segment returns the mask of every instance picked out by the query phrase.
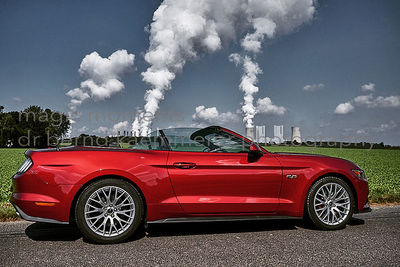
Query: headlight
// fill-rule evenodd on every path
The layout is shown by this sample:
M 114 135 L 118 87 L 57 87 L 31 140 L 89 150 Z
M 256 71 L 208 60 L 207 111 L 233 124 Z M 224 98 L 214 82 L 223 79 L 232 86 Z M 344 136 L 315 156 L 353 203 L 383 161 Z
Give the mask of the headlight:
M 20 167 L 17 172 L 17 174 L 22 174 L 26 172 L 33 164 L 32 159 L 28 157 Z
M 363 170 L 359 169 L 353 169 L 352 171 L 359 179 L 367 181 L 365 180 L 367 180 L 366 177 L 365 172 Z

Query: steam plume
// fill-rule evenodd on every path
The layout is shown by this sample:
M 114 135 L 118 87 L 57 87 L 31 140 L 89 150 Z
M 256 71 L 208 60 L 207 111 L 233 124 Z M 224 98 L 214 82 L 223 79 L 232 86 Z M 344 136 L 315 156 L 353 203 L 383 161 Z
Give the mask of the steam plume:
M 252 61 L 252 59 L 248 56 L 242 57 L 238 54 L 231 54 L 229 59 L 237 65 L 242 65 L 244 73 L 241 79 L 241 83 L 240 83 L 239 87 L 244 93 L 244 103 L 242 107 L 242 111 L 244 115 L 243 121 L 246 123 L 246 127 L 253 127 L 253 119 L 257 111 L 253 103 L 254 99 L 253 95 L 259 91 L 259 88 L 256 86 L 257 82 L 257 75 L 262 73 L 262 71 L 259 67 L 257 63 Z
M 145 98 L 144 113 L 153 114 L 158 110 L 160 102 L 164 99 L 165 92 L 171 89 L 171 84 L 178 72 L 182 70 L 187 60 L 194 60 L 202 53 L 215 52 L 239 36 L 243 36 L 241 44 L 245 52 L 259 53 L 264 37 L 272 38 L 278 33 L 289 33 L 298 26 L 312 18 L 315 9 L 313 0 L 230 0 L 164 0 L 153 15 L 153 21 L 150 26 L 150 46 L 144 58 L 150 65 L 146 71 L 142 73 L 143 79 L 151 88 L 146 91 Z M 132 130 L 146 136 L 150 132 L 151 118 L 146 120 L 139 115 L 132 125 Z M 245 94 L 245 105 L 250 102 L 252 106 L 252 94 Z M 248 117 L 254 116 L 249 112 Z
M 241 41 L 241 45 L 246 55 L 242 56 L 235 53 L 230 55 L 230 61 L 234 62 L 236 66 L 243 65 L 243 73 L 239 87 L 244 93 L 244 99 L 242 109 L 244 116 L 243 120 L 246 124 L 246 127 L 254 127 L 253 122 L 254 117 L 258 110 L 253 105 L 254 95 L 260 90 L 256 85 L 258 81 L 257 75 L 263 73 L 256 61 L 256 54 L 261 51 L 262 43 L 265 37 L 272 39 L 279 33 L 283 34 L 288 33 L 305 22 L 311 19 L 315 11 L 314 2 L 309 0 L 297 1 L 284 0 L 282 1 L 249 1 L 251 17 L 250 21 L 253 29 L 253 33 L 247 33 Z M 285 108 L 273 105 L 270 99 L 267 97 L 257 101 L 259 108 L 262 107 L 259 113 L 272 113 L 281 115 L 285 112 Z

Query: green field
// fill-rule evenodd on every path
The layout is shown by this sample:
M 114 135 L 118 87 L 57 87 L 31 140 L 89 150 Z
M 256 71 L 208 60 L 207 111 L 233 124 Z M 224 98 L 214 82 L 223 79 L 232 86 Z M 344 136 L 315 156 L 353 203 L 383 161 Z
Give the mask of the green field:
M 392 202 L 400 202 L 400 150 L 393 150 L 375 149 L 371 150 L 365 149 L 354 149 L 322 148 L 298 147 L 291 147 L 273 146 L 266 149 L 272 152 L 289 152 L 310 153 L 319 154 L 343 158 L 354 162 L 364 169 L 368 178 L 370 189 L 370 201 L 375 203 Z M 25 149 L 14 149 L 2 148 L 0 151 L 0 202 L 8 201 L 10 194 L 9 190 L 11 185 L 11 178 L 25 159 L 24 154 Z
M 369 197 L 371 202 L 375 203 L 396 202 L 400 202 L 400 150 L 378 149 L 374 149 L 370 150 L 366 149 L 355 149 L 345 148 L 341 149 L 337 148 L 324 148 L 300 147 L 292 147 L 273 146 L 265 148 L 271 152 L 286 152 L 307 153 L 318 154 L 342 158 L 349 160 L 357 164 L 365 171 L 369 185 L 370 191 Z
M 1 148 L 0 151 L 0 202 L 8 201 L 10 194 L 11 178 L 16 172 L 25 159 L 24 153 L 27 149 L 21 149 Z
M 25 159 L 24 153 L 27 149 L 16 149 L 0 148 L 0 221 L 14 220 L 18 218 L 12 205 L 7 202 L 10 196 L 11 178 Z

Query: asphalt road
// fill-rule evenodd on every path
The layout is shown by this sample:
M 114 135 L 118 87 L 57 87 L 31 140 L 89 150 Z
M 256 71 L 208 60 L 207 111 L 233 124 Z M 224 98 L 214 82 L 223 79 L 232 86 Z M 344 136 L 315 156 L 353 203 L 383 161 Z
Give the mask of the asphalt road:
M 101 245 L 91 244 L 84 240 L 77 230 L 69 226 L 24 222 L 0 223 L 0 266 L 17 265 L 87 265 L 95 264 L 124 266 L 129 265 L 239 265 L 327 265 L 346 266 L 350 265 L 385 266 L 400 266 L 400 206 L 393 207 L 375 207 L 372 213 L 357 215 L 345 229 L 338 231 L 320 231 L 312 229 L 303 224 L 301 220 L 275 220 L 248 222 L 229 222 L 151 225 L 147 232 L 124 243 L 112 245 Z

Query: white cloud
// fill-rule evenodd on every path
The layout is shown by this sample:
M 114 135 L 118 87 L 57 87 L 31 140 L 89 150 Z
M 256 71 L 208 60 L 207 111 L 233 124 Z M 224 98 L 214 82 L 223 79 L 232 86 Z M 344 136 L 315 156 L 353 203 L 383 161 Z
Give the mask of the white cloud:
M 363 105 L 368 107 L 372 107 L 374 105 L 373 100 L 373 95 L 371 94 L 367 95 L 362 95 L 355 97 L 353 101 L 357 104 L 359 105 Z
M 375 103 L 376 101 L 378 107 L 386 107 L 399 108 L 400 106 L 400 97 L 398 94 L 397 96 L 393 96 L 385 97 L 379 96 L 375 99 Z
M 13 97 L 13 99 L 12 97 L 13 101 L 17 102 L 21 102 L 23 100 L 21 98 L 17 97 Z
M 93 133 L 102 135 L 106 135 L 110 132 L 109 128 L 108 128 L 104 126 L 101 126 L 97 128 L 98 129 L 93 130 Z
M 361 86 L 361 88 L 362 91 L 367 91 L 374 92 L 375 90 L 375 84 L 373 83 L 368 83 Z
M 129 122 L 127 121 L 121 121 L 123 122 L 119 122 L 113 125 L 113 127 L 109 128 L 105 126 L 101 126 L 96 129 L 95 128 L 92 132 L 96 134 L 103 135 L 117 135 L 119 130 L 120 134 L 123 134 L 123 131 L 128 131 L 129 129 Z M 85 127 L 85 131 L 88 129 L 84 126 Z
M 385 97 L 383 96 L 379 96 L 375 97 L 373 93 L 369 93 L 371 94 L 357 96 L 350 101 L 346 102 L 347 103 L 340 104 L 336 107 L 335 114 L 346 114 L 354 110 L 355 107 L 376 108 L 400 108 L 400 95 L 394 95 Z M 375 91 L 375 83 L 369 83 L 365 84 L 361 87 L 362 91 L 368 91 L 372 92 Z
M 228 123 L 237 122 L 240 120 L 238 113 L 243 112 L 243 108 L 235 113 L 230 112 L 220 113 L 216 107 L 207 108 L 202 105 L 195 108 L 195 112 L 192 116 L 193 122 L 192 126 L 198 127 L 202 127 L 211 124 L 223 125 Z M 257 107 L 255 107 L 255 114 L 264 114 L 283 115 L 286 111 L 285 107 L 274 105 L 269 97 L 265 97 L 257 100 Z
M 80 88 L 76 88 L 71 90 L 66 93 L 71 99 L 69 106 L 72 111 L 76 111 L 77 107 L 85 100 L 91 98 L 96 101 L 99 100 L 104 100 L 121 91 L 125 87 L 121 80 L 123 75 L 133 67 L 134 63 L 135 55 L 129 53 L 125 50 L 118 50 L 112 54 L 107 58 L 102 58 L 97 52 L 93 52 L 90 54 L 85 56 L 80 65 L 79 72 L 85 79 L 80 85 Z
M 369 108 L 400 108 L 400 96 L 398 95 L 385 97 L 381 96 L 375 97 L 371 94 L 367 94 L 369 95 L 364 95 L 358 96 L 354 98 L 354 102 L 356 105 L 363 106 Z
M 378 126 L 379 127 L 375 127 L 372 129 L 376 132 L 381 133 L 389 131 L 394 129 L 398 126 L 397 125 L 392 119 L 389 123 L 384 123 Z
M 318 83 L 320 84 L 315 84 L 307 85 L 303 87 L 303 91 L 310 92 L 312 92 L 323 89 L 326 86 L 322 83 Z
M 334 112 L 336 114 L 347 114 L 353 111 L 354 110 L 354 106 L 349 102 L 345 102 L 347 103 L 342 103 L 337 106 Z
M 256 110 L 257 108 L 257 113 L 267 114 L 282 115 L 286 112 L 286 108 L 282 106 L 279 106 L 275 105 L 269 97 L 264 97 L 266 98 L 258 99 L 257 101 L 257 105 Z
M 124 88 L 124 84 L 120 80 L 122 75 L 128 71 L 133 66 L 135 57 L 133 54 L 128 54 L 127 50 L 118 50 L 112 54 L 107 58 L 102 58 L 97 52 L 93 52 L 85 57 L 82 61 L 80 66 L 79 73 L 84 77 L 88 79 L 81 84 L 83 88 L 87 87 L 92 97 L 96 100 L 103 100 L 111 97 L 111 95 L 118 92 Z
M 87 78 L 92 79 L 96 82 L 100 83 L 108 80 L 117 78 L 126 71 L 129 67 L 133 66 L 134 61 L 135 57 L 133 54 L 128 54 L 127 50 L 118 50 L 113 53 L 107 58 L 101 57 L 97 52 L 93 52 L 90 54 L 85 56 L 81 63 L 79 71 L 82 76 Z
M 94 100 L 104 100 L 110 98 L 113 94 L 117 93 L 123 89 L 124 88 L 124 84 L 120 81 L 116 79 L 110 79 L 101 84 L 100 85 L 92 80 L 87 80 L 81 83 L 81 88 L 84 88 L 91 92 L 91 96 L 92 96 Z
M 320 129 L 321 128 L 329 127 L 331 124 L 331 122 L 321 122 L 319 125 Z
M 88 131 L 88 127 L 84 126 L 83 126 L 77 130 L 79 131 L 77 132 L 84 133 L 82 132 L 87 132 Z
M 122 121 L 124 122 L 120 122 L 114 125 L 112 129 L 113 133 L 118 133 L 118 131 L 120 132 L 127 131 L 128 129 L 128 125 L 129 125 L 128 121 Z
M 356 131 L 356 134 L 363 135 L 367 134 L 367 131 L 364 129 L 360 129 Z
M 373 132 L 380 134 L 391 131 L 394 129 L 396 129 L 398 125 L 392 120 L 387 123 L 383 123 L 378 126 L 373 127 L 369 127 L 362 129 L 357 130 L 356 133 L 357 134 L 363 135 L 367 135 L 368 133 Z
M 88 93 L 85 92 L 79 88 L 74 88 L 76 89 L 69 90 L 66 94 L 66 95 L 71 97 L 71 98 L 80 100 L 84 100 L 90 97 Z
M 69 90 L 66 94 L 66 95 L 71 97 L 71 99 L 69 105 L 69 106 L 72 111 L 76 111 L 77 107 L 82 104 L 82 102 L 86 99 L 90 98 L 89 94 L 85 92 L 82 89 L 78 88 L 74 88 L 76 89 Z
M 200 125 L 209 124 L 216 124 L 220 125 L 232 122 L 239 121 L 239 119 L 238 115 L 231 112 L 219 113 L 216 107 L 213 107 L 207 108 L 204 106 L 199 106 L 195 108 L 195 112 L 192 116 L 192 118 L 195 123 L 195 125 L 200 124 Z

